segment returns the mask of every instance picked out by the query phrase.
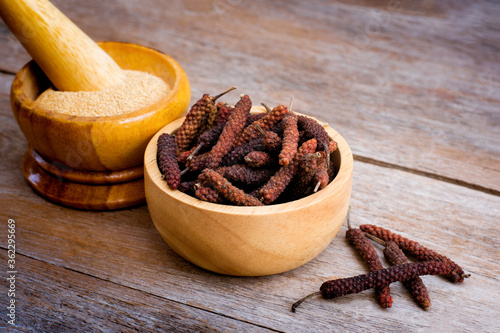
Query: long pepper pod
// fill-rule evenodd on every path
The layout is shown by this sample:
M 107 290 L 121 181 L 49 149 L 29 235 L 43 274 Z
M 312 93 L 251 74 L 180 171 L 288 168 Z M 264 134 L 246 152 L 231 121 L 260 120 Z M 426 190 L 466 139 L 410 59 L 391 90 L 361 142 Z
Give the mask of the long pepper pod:
M 311 294 L 299 300 L 292 305 L 292 311 L 295 312 L 297 307 L 304 301 L 316 295 L 321 295 L 326 299 L 330 299 L 345 295 L 356 293 L 373 288 L 381 288 L 387 286 L 396 281 L 407 281 L 419 276 L 426 275 L 449 274 L 453 269 L 451 262 L 444 260 L 430 260 L 421 262 L 404 264 L 370 272 L 369 273 L 347 278 L 343 278 L 327 281 L 322 284 L 319 291 Z
M 400 235 L 394 233 L 384 228 L 368 224 L 359 226 L 361 230 L 385 241 L 394 241 L 401 250 L 421 261 L 432 260 L 436 259 L 449 261 L 452 265 L 453 268 L 449 274 L 445 274 L 447 279 L 453 282 L 463 282 L 464 278 L 471 276 L 464 273 L 463 269 L 457 264 L 450 259 L 427 248 L 414 241 L 408 239 Z

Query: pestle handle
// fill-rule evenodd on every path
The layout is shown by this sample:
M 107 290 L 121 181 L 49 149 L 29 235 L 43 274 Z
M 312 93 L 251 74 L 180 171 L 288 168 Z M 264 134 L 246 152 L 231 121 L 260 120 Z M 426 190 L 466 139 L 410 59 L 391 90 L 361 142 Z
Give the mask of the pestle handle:
M 91 91 L 100 90 L 121 83 L 124 79 L 124 73 L 109 55 L 104 51 L 89 37 L 61 12 L 47 0 L 0 0 L 0 16 L 8 27 L 59 91 Z

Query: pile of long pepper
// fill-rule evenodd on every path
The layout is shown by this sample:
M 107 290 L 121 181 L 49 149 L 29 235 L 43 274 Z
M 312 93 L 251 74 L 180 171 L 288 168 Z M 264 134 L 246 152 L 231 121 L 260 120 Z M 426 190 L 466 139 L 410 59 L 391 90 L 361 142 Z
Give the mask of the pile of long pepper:
M 169 187 L 180 191 L 208 202 L 246 206 L 256 206 L 281 203 L 299 199 L 324 188 L 332 181 L 336 174 L 335 164 L 330 163 L 330 154 L 337 149 L 337 143 L 330 139 L 325 129 L 314 119 L 296 114 L 284 105 L 279 105 L 270 110 L 266 105 L 267 112 L 250 114 L 252 103 L 248 95 L 242 95 L 234 107 L 222 102 L 216 103 L 217 99 L 234 88 L 215 96 L 205 94 L 190 109 L 183 123 L 174 135 L 166 133 L 161 134 L 157 142 L 158 154 L 158 167 Z
M 427 289 L 420 276 L 441 274 L 450 281 L 456 283 L 462 282 L 471 275 L 465 274 L 462 268 L 450 259 L 416 242 L 381 227 L 369 224 L 362 225 L 357 229 L 350 226 L 348 212 L 348 229 L 346 233 L 347 240 L 355 249 L 367 266 L 370 272 L 366 274 L 326 281 L 321 286 L 319 291 L 310 294 L 293 304 L 291 309 L 293 313 L 301 303 L 314 296 L 321 295 L 326 299 L 330 299 L 349 294 L 357 293 L 371 288 L 375 289 L 377 299 L 383 308 L 391 307 L 393 302 L 389 287 L 391 283 L 398 281 L 402 282 L 412 295 L 417 304 L 424 310 L 428 310 L 432 306 Z M 383 254 L 392 267 L 387 268 L 383 267 L 375 250 L 368 238 L 384 245 Z M 415 258 L 418 262 L 409 263 L 406 254 Z

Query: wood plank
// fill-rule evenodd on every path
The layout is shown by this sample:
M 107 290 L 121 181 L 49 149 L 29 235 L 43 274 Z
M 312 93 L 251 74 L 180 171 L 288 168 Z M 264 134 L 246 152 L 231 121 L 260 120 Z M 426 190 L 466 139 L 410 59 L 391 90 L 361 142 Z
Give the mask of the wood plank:
M 30 193 L 23 198 L 7 195 L 1 204 L 7 208 L 0 218 L 15 217 L 20 253 L 48 262 L 198 308 L 278 330 L 309 331 L 323 331 L 331 328 L 381 330 L 388 326 L 396 331 L 426 329 L 458 330 L 477 329 L 485 331 L 498 326 L 496 297 L 491 296 L 499 290 L 498 272 L 499 238 L 496 222 L 500 216 L 498 197 L 411 175 L 357 163 L 355 174 L 365 174 L 368 178 L 358 176 L 354 184 L 352 220 L 354 224 L 369 222 L 377 223 L 407 235 L 453 258 L 474 276 L 463 284 L 455 285 L 436 277 L 423 278 L 432 296 L 433 306 L 429 312 L 419 310 L 401 286 L 397 285 L 393 288 L 395 303 L 391 310 L 383 310 L 375 303 L 372 292 L 349 296 L 333 301 L 314 299 L 303 305 L 295 316 L 289 312 L 289 306 L 296 299 L 317 289 L 323 280 L 363 273 L 365 268 L 343 238 L 345 228 L 328 248 L 317 258 L 305 266 L 284 274 L 258 278 L 239 278 L 216 275 L 189 264 L 170 250 L 157 234 L 144 207 L 126 211 L 102 213 L 77 212 L 53 205 Z M 476 321 L 477 313 L 481 313 L 481 322 Z M 5 232 L 1 231 L 0 237 L 5 240 Z M 33 209 L 40 218 L 33 218 Z M 471 220 L 477 223 L 471 230 Z
M 247 331 L 254 332 L 269 331 L 263 328 L 172 301 L 110 282 L 102 280 L 24 256 L 20 255 L 15 258 L 19 266 L 15 284 L 16 314 L 16 331 L 58 332 L 81 331 L 82 329 L 94 331 L 98 329 L 104 332 L 134 332 L 155 331 L 160 332 L 172 331 L 181 332 L 204 331 Z M 7 250 L 0 250 L 0 268 L 3 272 L 7 271 Z M 8 297 L 1 297 L 2 310 L 7 306 Z M 1 325 L 7 329 L 14 329 L 3 320 Z M 8 289 L 7 279 L 2 279 L 1 285 Z
M 111 3 L 92 0 L 72 6 L 70 1 L 59 1 L 61 9 L 96 40 L 118 40 L 136 42 L 165 51 L 181 61 L 190 78 L 193 91 L 193 101 L 205 92 L 218 92 L 233 84 L 251 95 L 257 103 L 263 101 L 270 104 L 287 103 L 294 95 L 296 110 L 328 122 L 344 136 L 350 144 L 354 154 L 364 161 L 375 160 L 412 169 L 496 194 L 500 194 L 500 126 L 498 93 L 500 85 L 496 74 L 500 73 L 500 42 L 495 33 L 499 5 L 489 2 L 455 2 L 443 4 L 435 2 L 359 1 L 354 5 L 343 2 L 307 2 L 285 3 L 216 1 L 212 3 L 177 1 L 166 6 L 157 0 L 135 3 L 123 0 Z M 28 58 L 19 45 L 0 23 L 0 55 L 4 60 L 0 67 L 14 73 Z
M 293 331 L 358 330 L 388 330 L 401 331 L 429 329 L 452 331 L 478 330 L 483 331 L 493 330 L 499 326 L 497 297 L 500 287 L 500 266 L 497 259 L 500 255 L 500 232 L 496 226 L 500 213 L 500 197 L 398 170 L 380 167 L 355 161 L 352 201 L 352 221 L 354 225 L 370 222 L 393 229 L 451 257 L 473 275 L 464 284 L 456 285 L 437 277 L 424 278 L 432 297 L 433 307 L 427 312 L 419 310 L 401 286 L 397 285 L 393 288 L 395 303 L 392 309 L 382 310 L 375 302 L 371 292 L 348 296 L 332 301 L 313 299 L 303 305 L 295 315 L 288 308 L 295 300 L 317 289 L 323 280 L 363 273 L 365 268 L 343 238 L 345 227 L 320 256 L 304 266 L 286 273 L 268 277 L 242 278 L 217 275 L 195 267 L 178 256 L 163 242 L 154 227 L 145 206 L 129 210 L 110 212 L 89 212 L 72 210 L 49 203 L 32 192 L 24 180 L 19 165 L 26 144 L 6 109 L 9 104 L 5 95 L 0 98 L 0 108 L 6 121 L 1 123 L 2 142 L 6 142 L 9 149 L 0 171 L 2 190 L 0 220 L 16 219 L 18 253 L 32 258 L 182 304 L 213 313 L 277 330 Z M 0 228 L 0 245 L 5 248 L 6 230 Z

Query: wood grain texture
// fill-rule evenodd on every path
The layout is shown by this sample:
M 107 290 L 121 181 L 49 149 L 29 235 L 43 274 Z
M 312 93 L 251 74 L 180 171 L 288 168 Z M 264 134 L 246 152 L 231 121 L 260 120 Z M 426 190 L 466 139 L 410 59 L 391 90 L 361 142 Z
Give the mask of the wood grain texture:
M 22 301 L 17 304 L 18 316 L 16 332 L 73 332 L 77 331 L 110 332 L 169 332 L 214 331 L 214 326 L 219 331 L 234 331 L 255 332 L 268 331 L 261 327 L 222 316 L 143 292 L 119 285 L 21 255 L 18 259 L 19 266 L 26 268 L 18 277 L 16 294 L 18 299 Z M 5 250 L 0 250 L 0 268 L 4 273 L 7 269 L 7 255 Z M 1 321 L 0 328 L 10 331 L 12 327 Z M 2 279 L 2 286 L 7 288 L 6 280 Z M 4 297 L 0 303 L 6 306 Z
M 71 281 L 81 281 L 81 274 L 111 282 L 116 288 L 124 286 L 135 296 L 137 292 L 160 298 L 159 302 L 170 301 L 191 307 L 184 312 L 187 317 L 207 321 L 211 329 L 225 327 L 225 317 L 279 331 L 414 331 L 424 330 L 465 331 L 475 330 L 493 332 L 499 325 L 497 300 L 500 295 L 499 266 L 500 233 L 496 225 L 500 215 L 500 197 L 409 173 L 355 161 L 353 183 L 351 220 L 353 224 L 372 223 L 392 229 L 452 258 L 473 276 L 462 284 L 453 284 L 439 277 L 424 277 L 433 303 L 429 312 L 421 311 L 401 285 L 395 284 L 392 289 L 394 304 L 390 310 L 380 309 L 371 291 L 330 301 L 317 298 L 304 303 L 295 315 L 288 308 L 297 299 L 317 289 L 324 280 L 364 273 L 366 269 L 344 238 L 345 226 L 334 240 L 314 261 L 287 273 L 257 278 L 229 277 L 211 273 L 188 263 L 167 246 L 156 231 L 145 206 L 127 210 L 111 212 L 89 212 L 72 210 L 49 203 L 32 192 L 24 180 L 19 166 L 26 143 L 10 114 L 6 94 L 0 94 L 1 128 L 3 147 L 10 147 L 0 168 L 2 188 L 0 219 L 15 218 L 19 253 L 34 260 L 28 264 L 21 263 L 19 270 L 38 276 L 58 275 L 62 268 L 78 273 Z M 99 299 L 122 293 L 117 289 L 89 280 L 89 284 L 79 289 L 84 296 L 97 290 Z M 54 325 L 65 325 L 75 330 L 79 328 L 57 315 L 58 309 L 41 307 L 43 318 L 52 318 Z M 51 290 L 43 280 L 30 279 L 29 290 Z M 5 248 L 6 228 L 0 230 L 0 247 Z M 138 310 L 135 304 L 117 303 L 133 312 Z M 73 315 L 81 320 L 90 320 L 75 309 Z M 35 310 L 25 309 L 25 316 L 36 316 Z M 211 322 L 213 313 L 221 318 Z M 124 321 L 128 314 L 116 315 Z M 186 325 L 196 325 L 197 321 L 188 321 Z M 140 307 L 141 311 L 154 311 Z M 69 278 L 74 274 L 64 273 Z
M 307 2 L 226 1 L 201 2 L 190 0 L 177 0 L 165 5 L 158 0 L 135 1 L 117 0 L 111 2 L 87 1 L 74 6 L 71 0 L 57 2 L 62 11 L 95 40 L 119 40 L 139 43 L 162 50 L 180 60 L 193 85 L 193 101 L 204 92 L 214 93 L 234 84 L 257 100 L 273 104 L 286 103 L 294 95 L 296 110 L 326 121 L 339 130 L 349 143 L 355 155 L 410 168 L 466 184 L 475 184 L 478 188 L 498 194 L 500 189 L 500 125 L 499 106 L 500 40 L 497 33 L 500 10 L 498 3 L 487 1 L 375 1 L 361 0 L 354 3 L 329 1 Z M 15 73 L 28 58 L 22 49 L 0 23 L 0 68 Z
M 433 304 L 428 312 L 420 310 L 400 284 L 393 285 L 394 306 L 389 310 L 380 309 L 371 290 L 331 301 L 312 298 L 293 314 L 288 309 L 295 300 L 318 289 L 324 280 L 364 273 L 366 268 L 344 238 L 345 228 L 316 259 L 290 272 L 259 278 L 229 277 L 211 273 L 186 262 L 165 244 L 154 227 L 145 206 L 114 212 L 89 212 L 72 210 L 49 203 L 30 190 L 19 167 L 27 144 L 11 113 L 8 96 L 13 75 L 29 58 L 0 22 L 0 220 L 16 219 L 20 278 L 27 282 L 19 285 L 31 307 L 24 309 L 23 331 L 30 331 L 41 319 L 67 331 L 81 330 L 80 323 L 98 322 L 103 331 L 158 323 L 159 312 L 183 329 L 234 330 L 265 330 L 300 332 L 349 331 L 415 332 L 419 331 L 496 332 L 500 326 L 498 299 L 500 295 L 499 167 L 499 91 L 498 3 L 486 1 L 400 1 L 401 6 L 389 7 L 389 1 L 376 0 L 300 2 L 171 1 L 167 7 L 157 0 L 136 1 L 116 0 L 107 2 L 62 0 L 55 3 L 95 40 L 123 40 L 155 47 L 179 59 L 193 86 L 193 101 L 205 92 L 214 93 L 234 84 L 259 101 L 270 104 L 287 103 L 294 94 L 296 110 L 329 122 L 348 142 L 358 159 L 354 163 L 351 222 L 355 225 L 372 222 L 402 234 L 452 258 L 473 276 L 461 284 L 452 284 L 440 277 L 424 277 Z M 5 250 L 6 228 L 0 228 L 0 247 Z M 84 309 L 89 308 L 97 315 L 89 319 Z M 481 191 L 451 183 L 476 185 Z M 51 281 L 62 291 L 54 296 Z M 70 314 L 75 324 L 64 319 Z M 133 322 L 120 328 L 118 323 Z

